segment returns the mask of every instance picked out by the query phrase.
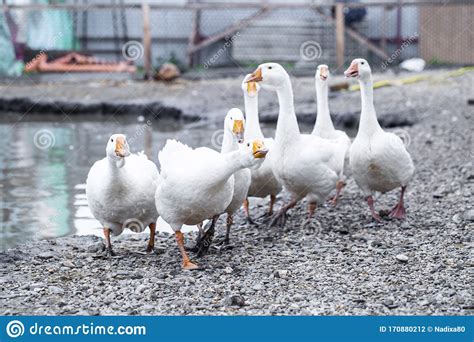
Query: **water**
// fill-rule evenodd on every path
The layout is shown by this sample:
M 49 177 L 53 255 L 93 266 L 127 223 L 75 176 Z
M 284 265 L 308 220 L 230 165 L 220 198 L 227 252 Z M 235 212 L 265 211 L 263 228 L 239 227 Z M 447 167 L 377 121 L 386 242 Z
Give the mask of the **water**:
M 132 152 L 145 151 L 156 164 L 158 153 L 169 138 L 177 139 L 191 146 L 206 146 L 218 150 L 222 139 L 222 123 L 179 123 L 172 121 L 157 120 L 150 122 L 133 117 L 103 117 L 91 116 L 69 117 L 37 115 L 2 114 L 0 125 L 0 193 L 1 197 L 0 226 L 0 250 L 8 249 L 28 240 L 41 239 L 77 234 L 81 235 L 94 234 L 102 237 L 102 230 L 99 222 L 94 219 L 88 208 L 85 192 L 85 181 L 89 170 L 93 163 L 105 157 L 105 146 L 112 133 L 123 133 L 127 135 Z M 266 136 L 274 136 L 274 125 L 261 125 Z M 168 225 L 160 219 L 157 229 L 172 232 Z M 310 127 L 302 127 L 302 131 L 309 131 Z

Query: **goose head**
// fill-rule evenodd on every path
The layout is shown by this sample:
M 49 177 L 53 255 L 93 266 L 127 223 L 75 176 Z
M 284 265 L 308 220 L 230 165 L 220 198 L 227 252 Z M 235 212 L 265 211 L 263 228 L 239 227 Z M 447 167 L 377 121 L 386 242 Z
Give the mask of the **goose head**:
M 261 139 L 250 139 L 243 144 L 240 150 L 241 157 L 244 165 L 249 168 L 255 169 L 259 167 L 263 162 L 269 150 Z
M 285 69 L 278 63 L 266 63 L 259 65 L 257 69 L 253 72 L 247 82 L 260 82 L 264 89 L 275 90 L 290 82 L 289 76 Z
M 124 158 L 130 155 L 130 151 L 128 143 L 124 134 L 114 134 L 109 138 L 106 149 L 106 155 L 114 160 L 119 160 Z
M 244 79 L 241 85 L 241 88 L 244 93 L 245 96 L 252 97 L 256 97 L 261 88 L 260 84 L 258 82 L 254 81 L 249 81 L 252 76 L 252 74 L 247 74 Z
M 233 136 L 235 136 L 238 142 L 238 143 L 242 143 L 244 139 L 244 134 L 245 120 L 244 115 L 240 109 L 236 108 L 231 108 L 228 112 L 225 118 L 225 124 L 224 122 L 225 129 L 231 132 Z
M 362 80 L 370 79 L 371 75 L 371 69 L 369 63 L 364 59 L 359 58 L 353 60 L 350 66 L 344 73 L 346 77 L 355 78 Z
M 330 75 L 328 66 L 327 65 L 321 64 L 322 65 L 318 65 L 315 76 L 316 83 L 319 84 L 323 84 L 328 80 Z

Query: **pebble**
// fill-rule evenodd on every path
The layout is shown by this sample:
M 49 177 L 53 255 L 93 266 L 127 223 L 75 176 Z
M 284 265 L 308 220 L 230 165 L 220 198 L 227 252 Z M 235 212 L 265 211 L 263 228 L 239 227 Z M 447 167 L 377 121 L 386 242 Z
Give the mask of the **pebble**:
M 63 294 L 64 292 L 65 291 L 61 288 L 57 286 L 49 286 L 48 288 L 51 293 L 58 294 Z
M 69 268 L 74 268 L 76 267 L 75 264 L 68 260 L 64 261 L 63 260 L 62 265 Z
M 39 288 L 40 289 L 45 287 L 46 285 L 43 283 L 32 283 L 28 285 L 27 284 L 28 289 L 33 290 L 37 288 Z
M 245 300 L 243 296 L 239 295 L 229 295 L 231 296 L 227 296 L 224 301 L 224 305 L 229 306 L 236 306 L 241 307 L 245 305 Z
M 458 224 L 462 222 L 462 218 L 460 214 L 455 214 L 452 218 L 453 222 L 458 223 Z
M 380 247 L 384 244 L 380 241 L 376 240 L 372 241 L 370 242 L 372 243 L 370 243 L 372 247 Z
M 403 229 L 409 229 L 411 228 L 411 224 L 410 226 L 409 222 L 406 221 L 404 222 L 399 226 Z
M 389 298 L 383 301 L 383 306 L 384 304 L 387 308 L 392 309 L 399 307 L 397 306 L 399 305 L 395 304 L 393 299 Z
M 470 210 L 465 211 L 463 215 L 463 219 L 466 221 L 472 221 L 470 222 L 474 221 L 474 209 L 470 209 Z
M 403 263 L 407 263 L 409 259 L 407 255 L 403 254 L 398 254 L 397 256 L 396 254 L 396 259 L 401 262 Z
M 101 242 L 97 242 L 92 244 L 87 247 L 87 252 L 92 253 L 97 253 L 101 252 L 105 250 L 105 245 Z
M 300 294 L 297 294 L 293 296 L 293 300 L 296 302 L 299 302 L 304 300 L 304 296 Z
M 285 279 L 289 277 L 289 271 L 287 270 L 278 270 L 276 271 L 274 276 L 277 278 L 281 278 Z
M 55 257 L 56 255 L 50 252 L 44 252 L 39 254 L 38 253 L 37 258 L 45 260 L 50 259 Z

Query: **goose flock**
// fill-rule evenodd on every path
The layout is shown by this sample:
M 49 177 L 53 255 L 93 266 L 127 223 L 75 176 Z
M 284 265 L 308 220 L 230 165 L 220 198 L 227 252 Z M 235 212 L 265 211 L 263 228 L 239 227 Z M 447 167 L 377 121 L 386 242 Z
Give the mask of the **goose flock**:
M 86 190 L 88 203 L 92 213 L 101 223 L 106 241 L 106 254 L 113 255 L 110 235 L 120 235 L 126 227 L 139 232 L 148 226 L 151 230 L 146 252 L 153 252 L 156 221 L 160 215 L 173 229 L 182 258 L 182 269 L 194 270 L 200 267 L 188 257 L 181 228 L 185 225 L 198 225 L 199 235 L 196 247 L 199 253 L 205 252 L 211 243 L 215 225 L 221 214 L 226 214 L 226 234 L 222 246 L 229 245 L 234 214 L 243 206 L 248 223 L 255 223 L 250 211 L 248 197 L 269 198 L 269 206 L 263 218 L 271 226 L 284 227 L 288 211 L 305 198 L 308 204 L 308 215 L 303 225 L 309 224 L 317 207 L 323 204 L 335 189 L 332 203 L 336 204 L 347 177 L 352 177 L 365 195 L 373 219 L 380 222 L 381 218 L 375 209 L 374 196 L 376 192 L 384 193 L 400 187 L 400 199 L 388 216 L 398 219 L 405 219 L 404 192 L 414 172 L 413 162 L 402 141 L 397 135 L 384 131 L 378 123 L 373 102 L 372 72 L 367 61 L 363 59 L 354 59 L 344 76 L 359 79 L 361 94 L 361 116 L 357 135 L 352 143 L 345 132 L 335 129 L 330 114 L 328 100 L 329 69 L 327 65 L 319 65 L 314 76 L 317 101 L 317 119 L 311 135 L 300 132 L 295 112 L 291 80 L 285 69 L 278 63 L 263 63 L 251 74 L 245 76 L 241 85 L 244 94 L 245 116 L 240 109 L 232 108 L 225 117 L 223 140 L 220 153 L 207 147 L 193 148 L 173 139 L 168 140 L 159 154 L 160 170 L 143 154 L 131 154 L 124 134 L 112 134 L 107 144 L 105 158 L 95 163 L 88 174 Z M 275 137 L 265 137 L 260 128 L 258 112 L 258 94 L 262 89 L 277 92 L 279 111 Z M 284 188 L 290 195 L 289 201 L 283 204 L 277 212 L 273 210 L 277 194 Z

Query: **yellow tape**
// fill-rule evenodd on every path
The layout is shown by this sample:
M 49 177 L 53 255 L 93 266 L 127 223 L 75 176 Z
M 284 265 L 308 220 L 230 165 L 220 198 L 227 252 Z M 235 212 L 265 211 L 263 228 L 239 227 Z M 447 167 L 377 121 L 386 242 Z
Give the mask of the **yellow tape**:
M 418 75 L 396 80 L 384 80 L 375 82 L 373 86 L 374 89 L 391 86 L 411 84 L 432 79 L 437 79 L 438 77 L 426 75 Z M 457 77 L 462 75 L 468 72 L 474 71 L 474 66 L 468 66 L 470 67 L 465 67 L 446 73 L 439 78 L 443 79 L 453 77 Z M 359 84 L 349 86 L 349 91 L 355 91 L 360 90 Z

